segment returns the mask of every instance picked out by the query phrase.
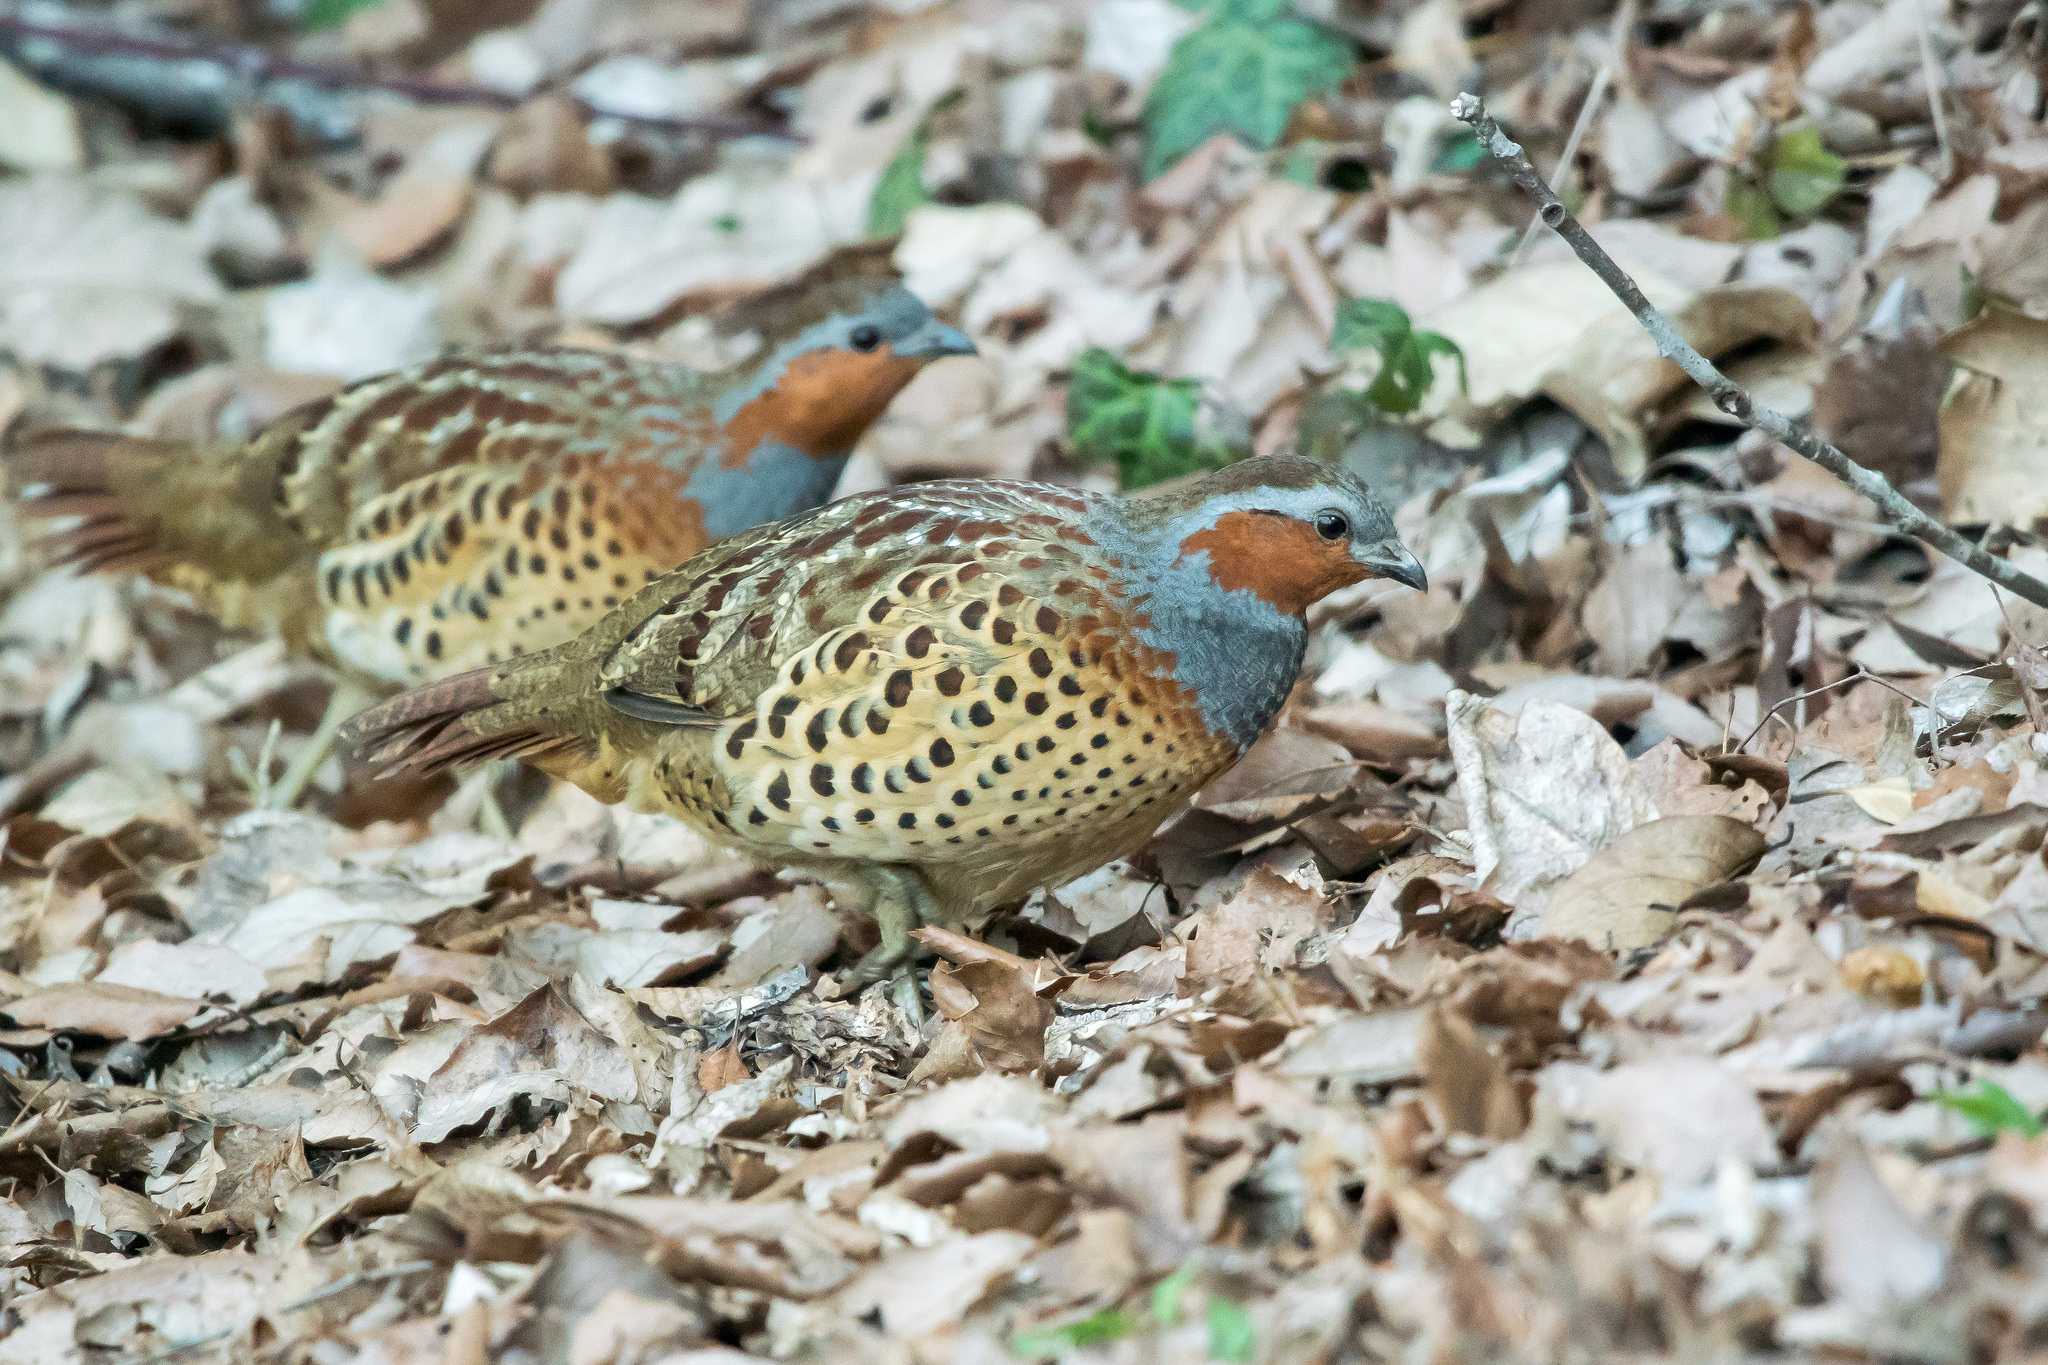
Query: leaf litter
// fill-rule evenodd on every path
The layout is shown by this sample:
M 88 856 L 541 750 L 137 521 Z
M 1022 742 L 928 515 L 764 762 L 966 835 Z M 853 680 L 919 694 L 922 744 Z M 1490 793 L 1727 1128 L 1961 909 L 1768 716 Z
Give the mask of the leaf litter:
M 2046 426 L 2027 398 L 2048 311 L 2038 6 L 1893 3 L 1614 16 L 1598 7 L 1176 3 L 540 7 L 529 18 L 350 0 L 213 34 L 519 92 L 450 109 L 276 87 L 171 139 L 146 93 L 5 69 L 0 415 L 230 437 L 347 378 L 502 339 L 630 348 L 715 367 L 748 351 L 747 299 L 809 272 L 889 266 L 978 337 L 982 359 L 932 367 L 867 438 L 845 487 L 955 473 L 1139 486 L 1297 442 L 1378 484 L 1431 577 L 1426 595 L 1360 589 L 1321 609 L 1302 686 L 1275 730 L 1140 856 L 1038 897 L 983 938 L 928 928 L 916 1008 L 887 986 L 842 999 L 822 974 L 867 941 L 817 886 L 733 861 L 684 828 L 524 779 L 503 789 L 510 825 L 480 828 L 479 793 L 374 786 L 329 763 L 300 811 L 262 810 L 265 783 L 317 715 L 327 680 L 268 645 L 220 636 L 166 592 L 41 572 L 11 517 L 0 525 L 0 1360 L 735 1361 L 777 1359 L 2018 1359 L 2041 1339 L 2048 1235 L 2047 618 L 1884 531 L 1858 499 L 1712 409 L 1491 173 L 1443 99 L 1479 87 L 1651 296 L 1735 375 L 2036 571 Z M 763 117 L 788 137 L 681 133 L 661 120 Z

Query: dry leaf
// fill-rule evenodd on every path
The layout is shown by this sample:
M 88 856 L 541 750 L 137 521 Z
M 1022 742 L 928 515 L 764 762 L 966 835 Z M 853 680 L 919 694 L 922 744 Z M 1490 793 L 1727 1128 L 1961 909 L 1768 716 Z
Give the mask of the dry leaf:
M 2048 424 L 2031 399 L 2033 379 L 2048 368 L 2048 322 L 1992 308 L 1944 341 L 1941 351 L 1958 367 L 1939 414 L 1940 451 L 1937 462 L 1944 517 L 1952 521 L 2027 526 L 2048 513 L 2048 487 L 2039 475 L 2048 456 Z
M 1766 847 L 1764 837 L 1752 826 L 1721 815 L 1689 815 L 1652 820 L 1618 836 L 1552 889 L 1539 923 L 1544 936 L 1577 940 L 1614 952 L 1627 952 L 1656 943 L 1676 925 L 1670 912 L 1698 892 L 1720 884 L 1756 860 Z
M 1626 831 L 1656 816 L 1655 808 L 1632 781 L 1626 756 L 1599 724 L 1579 710 L 1546 702 L 1531 703 L 1513 717 L 1466 693 L 1453 690 L 1446 699 L 1450 746 L 1466 811 L 1476 873 L 1483 887 L 1528 914 L 1552 886 Z

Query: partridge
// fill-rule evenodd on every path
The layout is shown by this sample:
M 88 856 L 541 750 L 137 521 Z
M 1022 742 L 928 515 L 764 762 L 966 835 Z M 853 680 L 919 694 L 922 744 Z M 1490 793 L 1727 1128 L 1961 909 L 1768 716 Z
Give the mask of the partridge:
M 884 974 L 907 954 L 914 925 L 969 922 L 1136 849 L 1200 788 L 1235 763 L 1273 718 L 1296 681 L 1307 641 L 1306 609 L 1336 589 L 1376 576 L 1423 588 L 1423 568 L 1398 540 L 1387 510 L 1354 478 L 1305 459 L 1250 459 L 1170 494 L 1128 499 L 1037 483 L 949 481 L 855 497 L 719 544 L 652 582 L 583 635 L 560 646 L 404 693 L 350 721 L 346 735 L 384 771 L 434 771 L 456 764 L 514 755 L 608 800 L 675 814 L 718 840 L 768 862 L 809 867 L 875 917 L 881 942 L 855 969 L 862 981 Z
M 921 367 L 936 357 L 973 352 L 973 344 L 902 287 L 861 277 L 819 285 L 794 304 L 787 336 L 737 380 L 669 364 L 590 350 L 534 349 L 451 356 L 357 383 L 285 415 L 246 443 L 202 446 L 89 431 L 53 431 L 23 441 L 8 457 L 30 514 L 78 518 L 48 539 L 55 558 L 87 570 L 137 570 L 190 594 L 230 627 L 269 629 L 373 685 L 416 683 L 571 639 L 652 579 L 717 539 L 812 508 L 828 498 L 854 442 Z

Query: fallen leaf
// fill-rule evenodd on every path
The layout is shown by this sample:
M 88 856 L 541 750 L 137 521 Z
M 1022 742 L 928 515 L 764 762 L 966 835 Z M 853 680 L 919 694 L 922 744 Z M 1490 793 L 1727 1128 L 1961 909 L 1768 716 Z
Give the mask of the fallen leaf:
M 1958 369 L 1940 409 L 1938 470 L 1943 516 L 1953 522 L 2027 526 L 2048 512 L 2048 492 L 2038 474 L 2048 455 L 2048 426 L 2030 400 L 2029 380 L 2048 366 L 2048 322 L 1997 309 L 1991 309 L 1943 341 L 1941 351 Z
M 1676 925 L 1670 912 L 1695 894 L 1721 883 L 1756 860 L 1764 851 L 1765 839 L 1753 826 L 1721 815 L 1690 815 L 1651 820 L 1618 836 L 1552 889 L 1540 918 L 1540 932 L 1547 937 L 1574 939 L 1611 952 L 1629 952 L 1657 942 Z
M 1465 692 L 1453 690 L 1446 699 L 1449 742 L 1465 806 L 1476 874 L 1482 886 L 1527 915 L 1551 888 L 1628 830 L 1655 818 L 1655 809 L 1632 781 L 1626 755 L 1599 724 L 1581 711 L 1547 702 L 1532 702 L 1514 717 Z
M 188 1022 L 207 1007 L 202 1000 L 174 996 L 133 986 L 95 982 L 75 982 L 30 993 L 0 1007 L 19 1026 L 89 1034 L 101 1037 L 140 1040 L 158 1037 Z

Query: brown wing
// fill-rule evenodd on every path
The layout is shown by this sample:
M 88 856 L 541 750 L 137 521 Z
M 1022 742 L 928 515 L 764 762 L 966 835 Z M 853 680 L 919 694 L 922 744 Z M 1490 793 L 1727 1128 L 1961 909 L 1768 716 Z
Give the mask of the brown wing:
M 321 548 L 348 535 L 358 515 L 380 498 L 437 471 L 471 465 L 517 466 L 563 458 L 630 459 L 657 451 L 702 451 L 713 434 L 709 381 L 688 371 L 602 351 L 507 351 L 452 356 L 365 380 L 281 417 L 246 447 L 250 457 L 275 467 L 274 497 L 284 514 Z
M 946 482 L 845 499 L 808 516 L 740 535 L 705 552 L 662 581 L 673 595 L 624 635 L 600 669 L 603 685 L 623 708 L 653 700 L 719 719 L 746 715 L 765 691 L 807 658 L 862 650 L 889 609 L 881 600 L 910 596 L 958 568 L 1028 555 L 1026 543 L 1043 553 L 1067 553 L 1045 537 L 1073 515 L 1071 508 L 1048 509 L 1047 497 L 1071 503 L 1072 491 L 1039 485 Z

